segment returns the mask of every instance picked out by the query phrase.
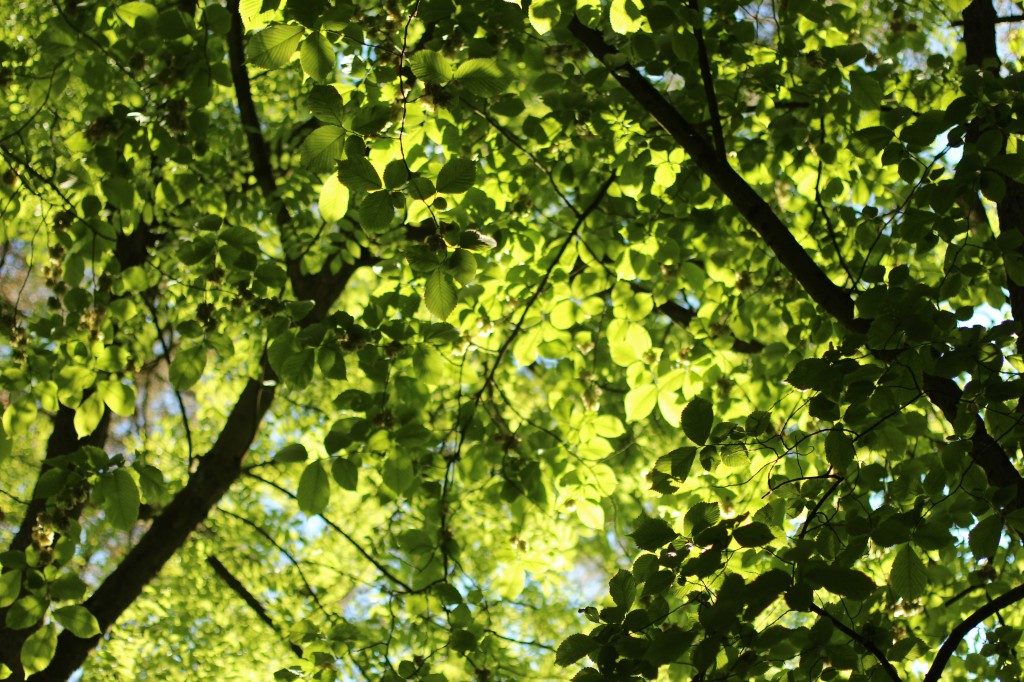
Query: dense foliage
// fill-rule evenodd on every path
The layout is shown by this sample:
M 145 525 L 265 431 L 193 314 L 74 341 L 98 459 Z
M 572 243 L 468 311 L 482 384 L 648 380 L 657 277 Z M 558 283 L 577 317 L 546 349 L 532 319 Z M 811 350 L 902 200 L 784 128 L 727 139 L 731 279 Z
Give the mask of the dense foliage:
M 904 3 L 897 0 L 522 0 L 280 0 L 4 1 L 0 45 L 2 437 L 0 441 L 0 676 L 12 680 L 196 679 L 547 680 L 701 679 L 1014 680 L 1021 679 L 1024 392 L 1024 80 L 1019 9 L 1011 2 Z

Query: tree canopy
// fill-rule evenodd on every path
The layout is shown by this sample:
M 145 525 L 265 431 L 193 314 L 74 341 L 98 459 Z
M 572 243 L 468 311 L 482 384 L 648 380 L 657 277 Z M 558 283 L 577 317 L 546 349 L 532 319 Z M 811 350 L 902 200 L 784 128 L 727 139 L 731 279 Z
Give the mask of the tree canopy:
M 1017 680 L 1021 678 L 1024 365 L 1024 35 L 1018 4 L 993 0 L 905 3 L 894 0 L 385 0 L 55 0 L 51 3 L 5 0 L 0 40 L 0 140 L 2 429 L 0 433 L 0 678 L 12 680 L 206 679 L 527 680 Z

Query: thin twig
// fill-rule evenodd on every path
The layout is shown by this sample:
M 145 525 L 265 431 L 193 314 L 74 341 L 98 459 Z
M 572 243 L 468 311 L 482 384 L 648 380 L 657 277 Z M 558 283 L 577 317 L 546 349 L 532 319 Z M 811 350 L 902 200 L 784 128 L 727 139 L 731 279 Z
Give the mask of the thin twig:
M 709 57 L 702 30 L 703 18 L 703 13 L 698 0 L 689 0 L 689 6 L 696 14 L 693 27 L 698 50 L 698 57 L 702 80 L 709 109 L 714 144 L 720 161 L 726 162 L 726 151 L 720 113 L 711 70 Z
M 813 603 L 809 609 L 820 616 L 828 619 L 838 629 L 874 656 L 879 662 L 891 680 L 895 682 L 901 682 L 901 678 L 898 672 L 890 661 L 888 661 L 883 652 L 873 643 L 835 617 L 830 613 Z

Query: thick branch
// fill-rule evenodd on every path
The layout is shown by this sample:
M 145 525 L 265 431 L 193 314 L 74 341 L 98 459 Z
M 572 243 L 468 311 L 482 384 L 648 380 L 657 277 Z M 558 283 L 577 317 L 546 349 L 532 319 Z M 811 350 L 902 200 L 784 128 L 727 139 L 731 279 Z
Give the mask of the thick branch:
M 728 163 L 719 160 L 712 145 L 642 74 L 627 63 L 611 72 L 620 84 L 680 145 L 728 198 L 815 302 L 845 328 L 855 333 L 866 333 L 869 321 L 854 316 L 854 303 L 850 293 L 832 282 L 800 245 L 772 209 Z M 1013 487 L 1013 499 L 1008 508 L 1024 507 L 1024 479 L 1014 466 L 1008 454 L 987 431 L 979 416 L 972 440 L 972 457 L 985 471 L 989 481 L 996 488 Z M 925 375 L 925 393 L 950 421 L 955 416 L 962 392 L 952 379 Z M 595 57 L 604 62 L 611 56 L 621 57 L 602 35 L 573 18 L 568 26 L 571 33 L 590 50 Z M 892 352 L 875 352 L 880 358 L 891 356 Z M 975 5 L 991 0 L 975 0 Z M 1020 208 L 1024 216 L 1024 198 Z M 979 54 L 986 54 L 985 49 L 978 49 Z
M 720 159 L 713 147 L 695 127 L 644 77 L 631 65 L 627 64 L 612 71 L 613 76 L 656 121 L 677 141 L 703 172 L 707 174 L 759 234 L 772 251 L 794 276 L 812 299 L 846 328 L 859 332 L 866 331 L 866 322 L 854 318 L 854 305 L 848 293 L 831 281 L 804 250 L 771 208 L 725 160 Z M 616 50 L 605 41 L 601 34 L 573 18 L 569 25 L 570 32 L 600 60 L 616 54 Z
M 1002 609 L 1007 607 L 1024 599 L 1024 584 L 1021 584 L 982 606 L 969 616 L 951 631 L 937 653 L 925 677 L 923 682 L 938 682 L 949 660 L 962 640 L 979 624 Z
M 883 652 L 873 643 L 835 617 L 829 612 L 812 603 L 810 610 L 818 615 L 827 619 L 838 629 L 876 658 L 889 678 L 895 682 L 901 682 L 901 678 L 898 672 L 890 661 L 885 657 Z
M 270 406 L 274 393 L 272 372 L 265 360 L 260 378 L 250 380 L 241 393 L 218 438 L 210 450 L 201 460 L 195 473 L 116 568 L 84 604 L 96 618 L 102 631 L 108 630 L 141 593 L 170 557 L 174 555 L 241 473 L 242 461 L 255 437 L 260 422 Z M 29 679 L 37 682 L 65 680 L 83 663 L 102 636 L 84 639 L 65 632 L 60 635 L 56 653 L 50 667 Z
M 270 627 L 278 636 L 287 641 L 281 630 L 269 615 L 264 607 L 226 567 L 214 555 L 208 555 L 206 560 L 216 575 L 254 611 L 258 618 Z M 296 643 L 288 642 L 289 647 L 296 656 L 302 657 L 302 650 Z

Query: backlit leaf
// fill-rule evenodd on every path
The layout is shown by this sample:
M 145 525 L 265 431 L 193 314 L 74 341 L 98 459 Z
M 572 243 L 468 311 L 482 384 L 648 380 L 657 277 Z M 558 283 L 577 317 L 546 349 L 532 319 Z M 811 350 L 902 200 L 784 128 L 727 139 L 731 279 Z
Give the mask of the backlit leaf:
M 246 49 L 246 54 L 249 62 L 257 66 L 269 69 L 278 68 L 289 63 L 298 47 L 304 31 L 301 26 L 287 25 L 275 25 L 258 32 L 251 37 Z
M 330 498 L 330 483 L 328 475 L 321 461 L 317 460 L 307 465 L 300 478 L 296 496 L 300 509 L 307 514 L 319 514 L 326 508 Z

